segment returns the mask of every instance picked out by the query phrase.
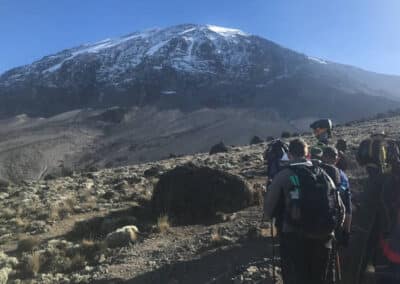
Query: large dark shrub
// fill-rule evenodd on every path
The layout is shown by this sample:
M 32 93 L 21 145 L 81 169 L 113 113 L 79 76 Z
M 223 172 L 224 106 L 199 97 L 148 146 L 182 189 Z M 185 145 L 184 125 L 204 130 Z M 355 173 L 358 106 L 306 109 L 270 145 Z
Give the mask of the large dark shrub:
M 188 164 L 178 167 L 162 175 L 154 190 L 152 201 L 153 210 L 156 215 L 168 215 L 173 220 L 178 223 L 201 223 L 213 220 L 217 212 L 223 212 L 227 213 L 234 212 L 254 204 L 254 193 L 240 177 L 218 170 L 207 167 L 199 167 L 192 164 Z

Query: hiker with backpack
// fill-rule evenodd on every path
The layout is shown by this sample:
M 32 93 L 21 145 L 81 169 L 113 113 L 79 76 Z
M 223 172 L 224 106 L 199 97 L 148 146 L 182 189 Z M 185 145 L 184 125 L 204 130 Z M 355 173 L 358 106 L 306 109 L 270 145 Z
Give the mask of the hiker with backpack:
M 366 198 L 368 209 L 368 224 L 364 228 L 368 234 L 365 242 L 363 242 L 362 253 L 356 281 L 357 284 L 365 283 L 367 277 L 371 274 L 365 273 L 366 270 L 370 271 L 378 284 L 385 284 L 400 283 L 400 157 L 399 142 L 388 139 L 385 132 L 374 134 L 361 142 L 357 154 L 357 160 L 361 166 L 365 166 L 368 173 L 368 186 L 365 190 Z
M 276 174 L 270 185 L 265 197 L 264 208 L 264 218 L 268 220 L 272 218 L 280 218 L 281 222 L 277 225 L 280 248 L 283 284 L 315 284 L 328 283 L 329 264 L 332 247 L 332 241 L 334 237 L 334 232 L 343 222 L 344 207 L 334 183 L 330 177 L 318 166 L 306 159 L 308 152 L 308 145 L 301 139 L 293 139 L 289 145 L 289 164 Z
M 287 143 L 279 139 L 275 139 L 269 143 L 267 148 L 264 154 L 264 159 L 267 164 L 267 184 L 270 184 L 275 175 L 284 167 L 288 160 L 288 151 L 289 149 Z
M 336 238 L 341 246 L 347 247 L 349 242 L 350 234 L 351 230 L 352 212 L 352 204 L 350 186 L 349 180 L 345 172 L 337 167 L 337 164 L 339 160 L 339 153 L 336 148 L 331 146 L 324 147 L 322 158 L 322 168 L 325 170 L 335 183 L 338 190 L 341 198 L 345 207 L 345 221 L 341 231 L 336 233 Z

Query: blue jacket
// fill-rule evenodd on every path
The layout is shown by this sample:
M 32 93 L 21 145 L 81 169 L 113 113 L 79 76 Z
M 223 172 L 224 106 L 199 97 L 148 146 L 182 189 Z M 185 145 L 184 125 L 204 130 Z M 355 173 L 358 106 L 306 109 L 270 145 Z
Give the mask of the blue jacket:
M 340 186 L 339 191 L 343 202 L 346 209 L 346 214 L 352 214 L 352 207 L 351 196 L 350 185 L 349 180 L 346 174 L 341 170 L 339 170 L 340 172 Z

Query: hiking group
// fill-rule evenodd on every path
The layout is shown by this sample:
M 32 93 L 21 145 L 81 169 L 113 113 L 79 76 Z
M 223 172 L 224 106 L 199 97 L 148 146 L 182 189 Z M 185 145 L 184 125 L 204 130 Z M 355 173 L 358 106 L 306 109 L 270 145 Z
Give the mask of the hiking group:
M 358 275 L 349 282 L 342 274 L 340 253 L 348 249 L 351 231 L 352 213 L 352 199 L 349 180 L 345 172 L 348 167 L 347 148 L 346 141 L 339 139 L 335 147 L 331 145 L 332 131 L 332 122 L 328 119 L 321 119 L 310 125 L 318 142 L 310 148 L 303 139 L 294 139 L 288 144 L 278 139 L 271 142 L 265 154 L 267 165 L 267 190 L 264 203 L 264 220 L 273 221 L 272 229 L 276 228 L 279 245 L 281 273 L 284 284 L 306 284 L 345 283 L 365 284 L 367 280 L 365 272 L 370 265 L 381 270 L 374 273 L 375 283 L 399 283 L 400 247 L 400 170 L 399 144 L 386 138 L 384 134 L 373 135 L 361 143 L 356 156 L 359 164 L 366 167 L 369 176 L 368 188 L 365 192 L 371 205 L 366 209 L 371 220 L 367 225 L 363 250 L 357 257 L 358 267 L 353 273 Z M 273 266 L 273 275 L 275 280 L 275 270 Z

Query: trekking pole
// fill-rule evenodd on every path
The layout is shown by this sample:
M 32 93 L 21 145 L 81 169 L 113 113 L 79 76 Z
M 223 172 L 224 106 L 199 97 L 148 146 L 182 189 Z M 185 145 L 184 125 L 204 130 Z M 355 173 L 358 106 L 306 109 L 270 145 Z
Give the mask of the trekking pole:
M 272 218 L 270 222 L 270 227 L 272 242 L 272 274 L 273 282 L 274 284 L 277 283 L 275 267 L 275 245 L 274 228 L 274 222 Z
M 342 280 L 342 276 L 341 267 L 340 256 L 338 251 L 337 248 L 335 253 L 336 265 L 337 279 L 340 283 Z

